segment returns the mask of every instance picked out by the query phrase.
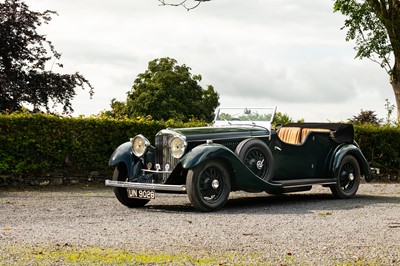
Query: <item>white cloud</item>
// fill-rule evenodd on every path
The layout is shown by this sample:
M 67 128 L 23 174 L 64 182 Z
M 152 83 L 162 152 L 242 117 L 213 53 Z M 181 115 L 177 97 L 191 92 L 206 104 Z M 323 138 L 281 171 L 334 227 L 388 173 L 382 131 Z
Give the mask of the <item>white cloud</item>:
M 216 0 L 201 4 L 198 8 L 188 12 L 181 8 L 161 7 L 157 0 L 80 1 L 76 0 L 32 0 L 26 2 L 34 9 L 41 10 L 48 9 L 55 10 L 60 14 L 41 29 L 54 44 L 57 50 L 63 54 L 61 60 L 67 72 L 80 71 L 95 87 L 94 99 L 90 101 L 87 91 L 79 91 L 73 105 L 76 114 L 95 114 L 104 109 L 108 109 L 112 98 L 124 100 L 136 76 L 146 70 L 148 62 L 154 59 L 167 56 L 177 59 L 179 64 L 185 64 L 192 68 L 192 73 L 203 75 L 202 85 L 213 85 L 220 94 L 221 104 L 234 106 L 241 105 L 265 106 L 278 105 L 278 109 L 295 118 L 318 121 L 335 121 L 348 119 L 362 110 L 376 110 L 381 117 L 385 116 L 384 104 L 386 98 L 394 102 L 393 94 L 384 71 L 369 61 L 355 61 L 352 44 L 344 41 L 345 32 L 340 30 L 344 20 L 343 16 L 333 12 L 333 3 L 329 1 L 304 0 L 300 1 L 226 0 Z

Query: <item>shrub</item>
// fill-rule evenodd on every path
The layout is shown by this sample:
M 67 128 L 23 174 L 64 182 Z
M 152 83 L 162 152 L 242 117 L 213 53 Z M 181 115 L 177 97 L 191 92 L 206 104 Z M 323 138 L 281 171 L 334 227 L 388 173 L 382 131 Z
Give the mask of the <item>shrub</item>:
M 371 167 L 380 168 L 381 172 L 388 174 L 400 174 L 400 127 L 384 126 L 379 127 L 371 124 L 355 125 L 355 138 L 361 148 L 363 153 L 369 162 Z
M 38 177 L 50 173 L 57 173 L 65 175 L 87 175 L 92 171 L 102 171 L 109 172 L 108 161 L 111 154 L 119 145 L 127 141 L 140 132 L 151 140 L 158 131 L 167 126 L 177 126 L 181 127 L 197 125 L 204 125 L 199 121 L 193 121 L 186 124 L 174 121 L 161 122 L 146 118 L 141 118 L 134 120 L 117 120 L 108 118 L 88 117 L 68 118 L 44 114 L 14 113 L 9 115 L 0 115 L 0 175 L 7 175 L 17 177 Z
M 5 115 L 0 115 L 0 177 L 5 178 L 15 177 L 22 179 L 42 177 L 48 174 L 57 174 L 65 176 L 88 176 L 91 171 L 103 172 L 106 176 L 110 176 L 112 172 L 108 165 L 108 161 L 113 151 L 120 145 L 139 133 L 144 135 L 152 141 L 158 131 L 167 127 L 185 127 L 204 126 L 205 122 L 194 120 L 184 123 L 171 119 L 167 121 L 155 121 L 150 117 L 140 117 L 136 119 L 129 119 L 119 120 L 103 117 L 86 117 L 70 118 L 38 113 L 34 114 L 24 112 Z M 355 137 L 371 166 L 380 168 L 382 172 L 399 174 L 400 164 L 400 128 L 387 126 L 379 127 L 372 125 L 356 125 L 355 130 Z

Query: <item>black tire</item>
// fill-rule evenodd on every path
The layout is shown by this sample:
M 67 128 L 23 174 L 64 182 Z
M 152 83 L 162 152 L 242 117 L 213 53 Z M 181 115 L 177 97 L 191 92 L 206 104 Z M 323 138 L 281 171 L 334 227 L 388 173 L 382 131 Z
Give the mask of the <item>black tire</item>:
M 273 159 L 272 154 L 268 146 L 262 141 L 258 139 L 248 139 L 241 142 L 236 148 L 235 152 L 244 164 L 256 175 L 260 178 L 265 181 L 270 181 L 273 176 Z
M 215 211 L 220 209 L 227 203 L 231 188 L 231 182 L 228 169 L 226 168 L 224 164 L 218 161 L 210 161 L 199 165 L 188 171 L 186 183 L 187 193 L 190 201 L 194 207 L 201 211 L 207 212 L 210 211 Z
M 359 165 L 357 161 L 354 157 L 350 155 L 346 155 L 341 162 L 339 168 L 337 179 L 337 184 L 330 186 L 331 191 L 335 198 L 342 199 L 346 199 L 353 198 L 356 194 L 359 187 L 361 175 L 360 169 Z
M 141 199 L 129 198 L 128 195 L 127 188 L 114 187 L 114 193 L 119 202 L 126 206 L 130 208 L 138 207 L 142 207 L 147 204 L 150 200 L 145 199 Z M 113 180 L 118 181 L 126 181 L 128 177 L 127 170 L 125 165 L 120 164 L 115 168 L 113 176 Z

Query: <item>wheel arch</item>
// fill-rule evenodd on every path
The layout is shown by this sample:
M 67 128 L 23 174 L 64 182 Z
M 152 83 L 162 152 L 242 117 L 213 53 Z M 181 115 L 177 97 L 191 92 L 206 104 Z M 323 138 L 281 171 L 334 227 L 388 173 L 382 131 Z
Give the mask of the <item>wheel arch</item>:
M 338 147 L 335 151 L 332 159 L 331 166 L 330 170 L 332 177 L 336 177 L 338 174 L 341 162 L 346 155 L 351 155 L 356 159 L 358 164 L 360 168 L 361 174 L 362 175 L 364 176 L 366 181 L 368 182 L 372 180 L 372 176 L 370 170 L 370 168 L 366 159 L 359 148 L 356 145 L 352 144 L 345 144 L 338 146 Z
M 133 173 L 133 167 L 135 163 L 140 159 L 134 155 L 132 151 L 132 146 L 130 142 L 126 142 L 122 144 L 113 152 L 113 153 L 110 158 L 108 163 L 110 167 L 114 166 L 118 166 L 121 164 L 125 164 L 128 174 L 129 177 L 131 177 Z
M 216 160 L 222 163 L 229 171 L 228 175 L 231 181 L 231 189 L 237 189 L 236 180 L 236 175 L 234 166 L 238 159 L 234 153 L 231 150 L 224 146 L 219 144 L 204 144 L 199 146 L 198 146 L 193 149 L 181 159 L 181 163 L 183 168 L 187 170 L 191 169 L 201 164 L 211 160 Z
M 281 189 L 282 185 L 268 182 L 261 179 L 248 169 L 232 150 L 222 145 L 212 143 L 210 144 L 203 144 L 194 148 L 181 159 L 182 167 L 185 169 L 189 169 L 209 160 L 217 159 L 222 160 L 230 171 L 231 177 L 232 190 L 245 190 L 249 189 L 262 191 L 267 190 L 272 190 Z
M 251 149 L 256 149 L 260 151 L 263 157 L 266 162 L 264 162 L 267 166 L 266 171 L 268 172 L 264 172 L 265 170 L 261 173 L 254 172 L 253 169 L 251 169 L 257 176 L 266 181 L 270 181 L 273 177 L 274 167 L 274 158 L 271 151 L 269 147 L 265 142 L 260 139 L 256 138 L 250 138 L 242 141 L 235 149 L 235 153 L 241 161 L 245 164 L 245 158 Z M 245 166 L 251 168 L 250 164 Z

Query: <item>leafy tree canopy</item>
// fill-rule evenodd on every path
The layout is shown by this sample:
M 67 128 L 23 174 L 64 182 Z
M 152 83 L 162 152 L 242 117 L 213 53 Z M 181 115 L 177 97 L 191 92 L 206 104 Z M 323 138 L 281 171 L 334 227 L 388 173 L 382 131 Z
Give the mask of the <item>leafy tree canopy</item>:
M 62 56 L 55 49 L 51 42 L 47 40 L 45 35 L 39 34 L 36 29 L 44 23 L 47 24 L 51 21 L 51 16 L 58 14 L 54 11 L 47 10 L 43 12 L 37 12 L 29 10 L 28 6 L 21 0 L 7 0 L 0 2 L 0 113 L 5 111 L 12 112 L 21 109 L 25 103 L 33 106 L 33 111 L 38 111 L 41 107 L 49 111 L 51 103 L 62 105 L 64 113 L 73 111 L 71 101 L 76 94 L 74 88 L 79 87 L 83 88 L 88 86 L 90 95 L 93 95 L 93 89 L 89 82 L 79 73 L 71 74 L 60 74 L 45 69 L 49 64 L 58 60 Z M 57 66 L 62 67 L 62 64 L 57 63 Z
M 359 125 L 362 124 L 372 124 L 378 126 L 383 121 L 379 119 L 378 118 L 375 112 L 376 111 L 367 110 L 365 111 L 361 110 L 359 114 L 355 116 L 354 115 L 352 119 L 349 119 L 349 122 Z
M 111 116 L 118 117 L 118 116 L 139 117 L 150 116 L 156 120 L 179 119 L 177 120 L 187 121 L 192 118 L 207 121 L 212 121 L 215 109 L 219 106 L 219 94 L 214 90 L 213 86 L 209 85 L 204 89 L 198 84 L 201 80 L 201 75 L 192 75 L 190 72 L 191 68 L 185 65 L 179 65 L 175 59 L 167 57 L 153 60 L 149 62 L 147 70 L 143 73 L 139 74 L 135 80 L 131 91 L 126 94 L 128 94 L 126 103 L 113 100 L 111 106 L 112 107 Z
M 295 123 L 293 122 L 300 123 L 304 123 L 304 119 L 303 118 L 295 121 L 286 113 L 278 112 L 276 112 L 272 123 L 274 125 L 285 125 L 289 123 Z
M 343 27 L 348 29 L 346 37 L 346 41 L 355 40 L 356 58 L 367 58 L 379 64 L 390 76 L 390 80 L 395 96 L 397 107 L 398 119 L 400 119 L 400 0 L 334 0 L 334 12 L 340 12 L 347 17 Z

